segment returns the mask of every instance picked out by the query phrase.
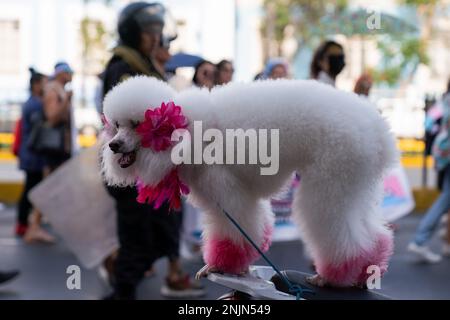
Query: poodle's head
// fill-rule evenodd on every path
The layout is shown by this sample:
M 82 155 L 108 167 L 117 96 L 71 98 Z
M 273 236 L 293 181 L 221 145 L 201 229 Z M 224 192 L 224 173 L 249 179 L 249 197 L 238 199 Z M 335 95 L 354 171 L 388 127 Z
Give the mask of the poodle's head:
M 175 93 L 167 84 L 154 78 L 139 76 L 125 80 L 111 90 L 106 96 L 103 103 L 104 109 L 105 132 L 103 136 L 102 155 L 102 170 L 106 181 L 109 185 L 126 186 L 134 185 L 138 176 L 145 184 L 152 185 L 158 183 L 174 167 L 172 163 L 169 150 L 155 152 L 152 148 L 143 147 L 142 136 L 136 130 L 146 119 L 146 111 L 160 106 L 164 102 L 172 101 Z

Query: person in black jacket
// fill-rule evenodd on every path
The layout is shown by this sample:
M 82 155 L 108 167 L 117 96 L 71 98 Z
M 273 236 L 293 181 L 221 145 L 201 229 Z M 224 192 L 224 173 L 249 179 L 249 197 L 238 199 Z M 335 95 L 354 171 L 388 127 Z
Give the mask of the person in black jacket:
M 114 293 L 107 298 L 118 299 L 135 299 L 137 285 L 158 258 L 169 257 L 169 268 L 165 283 L 160 291 L 163 295 L 169 297 L 196 297 L 204 294 L 203 288 L 182 271 L 179 258 L 179 247 L 181 220 L 181 212 L 169 212 L 169 207 L 167 203 L 156 210 L 146 204 L 140 204 L 136 201 L 137 191 L 135 187 L 115 187 L 107 186 L 109 194 L 115 199 L 118 218 L 118 235 L 120 247 L 113 269 L 113 281 Z M 145 75 L 164 80 L 164 75 L 157 71 L 153 62 L 152 57 L 155 50 L 161 43 L 162 31 L 164 24 L 165 8 L 157 3 L 136 2 L 125 7 L 119 17 L 118 29 L 120 42 L 113 52 L 113 56 L 108 63 L 103 75 L 103 96 L 117 84 L 130 77 L 137 75 Z

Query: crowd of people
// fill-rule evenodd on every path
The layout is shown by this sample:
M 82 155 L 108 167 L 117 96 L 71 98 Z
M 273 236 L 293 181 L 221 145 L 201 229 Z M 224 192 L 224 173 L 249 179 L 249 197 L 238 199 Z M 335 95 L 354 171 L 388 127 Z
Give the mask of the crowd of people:
M 152 206 L 136 202 L 137 192 L 135 187 L 113 187 L 105 185 L 106 190 L 114 200 L 117 217 L 117 233 L 120 246 L 117 252 L 112 252 L 103 263 L 113 290 L 105 299 L 136 299 L 136 287 L 144 277 L 154 274 L 154 263 L 161 258 L 168 258 L 167 271 L 161 292 L 165 297 L 189 298 L 198 297 L 205 294 L 205 288 L 183 270 L 180 257 L 180 244 L 185 233 L 191 239 L 189 249 L 193 255 L 199 257 L 201 250 L 201 231 L 196 223 L 190 223 L 198 220 L 198 212 L 185 202 L 180 212 L 171 212 L 167 203 L 155 210 Z M 28 192 L 69 159 L 76 150 L 76 134 L 73 122 L 72 93 L 65 85 L 71 81 L 73 72 L 68 63 L 60 62 L 55 65 L 53 74 L 49 77 L 30 68 L 30 96 L 23 106 L 18 136 L 19 145 L 17 153 L 21 170 L 25 171 L 25 187 L 18 205 L 16 235 L 23 238 L 27 243 L 38 242 L 52 243 L 56 240 L 42 225 L 42 214 L 34 209 L 28 198 Z M 119 42 L 101 75 L 103 97 L 119 82 L 136 75 L 145 75 L 169 82 L 177 75 L 166 72 L 165 65 L 171 58 L 170 46 L 175 37 L 163 34 L 166 10 L 162 5 L 138 2 L 130 4 L 120 13 L 118 27 Z M 440 154 L 444 176 L 443 191 L 440 197 L 424 218 L 409 249 L 435 263 L 441 258 L 425 247 L 440 219 L 450 208 L 450 159 L 448 129 L 450 94 L 446 93 L 442 100 L 445 107 L 442 129 L 447 134 L 438 140 L 443 147 Z M 310 78 L 332 86 L 336 86 L 336 78 L 345 66 L 345 56 L 343 46 L 334 41 L 325 41 L 315 51 L 310 67 Z M 207 60 L 201 60 L 196 64 L 192 82 L 193 86 L 211 89 L 215 86 L 227 84 L 233 79 L 234 67 L 232 61 L 224 59 L 216 64 Z M 291 78 L 288 62 L 282 58 L 271 58 L 266 64 L 263 70 L 255 76 L 255 80 Z M 300 176 L 294 172 L 288 190 L 272 201 L 273 212 L 281 214 L 289 213 L 293 190 L 301 181 Z M 369 74 L 363 74 L 355 83 L 354 93 L 368 97 L 373 81 Z M 16 276 L 17 272 L 0 273 L 0 281 Z M 49 145 L 48 140 L 57 141 Z M 450 250 L 447 243 L 447 255 Z
M 42 215 L 36 210 L 31 210 L 32 206 L 28 198 L 28 192 L 35 186 L 71 157 L 72 151 L 76 143 L 73 132 L 71 100 L 72 92 L 66 89 L 65 85 L 71 81 L 73 72 L 69 65 L 64 62 L 60 62 L 55 65 L 54 74 L 50 77 L 31 69 L 30 86 L 30 96 L 23 106 L 20 124 L 20 145 L 18 149 L 19 168 L 25 172 L 25 187 L 18 206 L 18 219 L 16 227 L 16 234 L 23 237 L 26 242 L 40 241 L 50 243 L 54 241 L 54 237 L 41 227 Z M 47 139 L 56 138 L 56 145 L 47 145 Z
M 19 167 L 25 174 L 24 188 L 17 207 L 17 218 L 15 233 L 18 237 L 22 237 L 26 243 L 42 242 L 47 243 L 53 243 L 55 239 L 42 225 L 43 218 L 41 213 L 33 207 L 28 197 L 29 191 L 70 158 L 76 147 L 76 135 L 73 131 L 74 129 L 71 103 L 72 91 L 67 89 L 66 84 L 71 83 L 73 71 L 67 62 L 57 62 L 54 68 L 54 72 L 51 76 L 45 75 L 30 67 L 29 97 L 22 107 L 22 115 L 16 127 L 13 151 L 19 160 Z M 18 270 L 0 272 L 0 283 L 8 281 L 20 275 Z
M 444 229 L 443 235 L 444 241 L 441 254 L 432 251 L 428 246 L 433 235 L 439 227 L 443 217 L 446 216 L 448 221 L 450 209 L 450 138 L 449 134 L 450 124 L 450 79 L 446 91 L 438 101 L 427 113 L 426 129 L 428 133 L 432 133 L 433 139 L 426 141 L 427 145 L 425 149 L 429 149 L 435 161 L 435 167 L 438 173 L 438 188 L 441 192 L 439 196 L 425 214 L 420 223 L 416 231 L 414 238 L 408 246 L 408 250 L 428 262 L 433 263 L 437 263 L 441 261 L 443 256 L 450 257 L 450 221 L 447 222 L 448 226 L 446 230 Z M 435 117 L 430 116 L 438 109 L 439 116 Z

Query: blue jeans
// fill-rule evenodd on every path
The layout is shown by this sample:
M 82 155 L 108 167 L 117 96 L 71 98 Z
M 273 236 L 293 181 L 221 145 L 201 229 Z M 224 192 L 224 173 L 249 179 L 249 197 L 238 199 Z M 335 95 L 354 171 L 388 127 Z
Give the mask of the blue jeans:
M 438 198 L 433 204 L 421 221 L 415 235 L 414 242 L 418 245 L 422 245 L 430 239 L 438 226 L 441 218 L 450 208 L 450 166 L 447 166 L 444 172 L 442 191 Z

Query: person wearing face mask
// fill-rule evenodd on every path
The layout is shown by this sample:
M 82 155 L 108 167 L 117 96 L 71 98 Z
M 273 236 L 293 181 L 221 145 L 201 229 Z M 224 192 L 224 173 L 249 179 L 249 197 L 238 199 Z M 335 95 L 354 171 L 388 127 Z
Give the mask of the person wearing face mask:
M 116 258 L 112 255 L 104 261 L 104 266 L 108 271 L 114 291 L 104 298 L 110 300 L 131 300 L 136 299 L 136 288 L 145 275 L 150 275 L 153 271 L 152 265 L 158 258 L 167 257 L 169 261 L 167 276 L 161 290 L 161 294 L 167 297 L 178 298 L 193 298 L 205 294 L 203 287 L 182 270 L 179 254 L 179 244 L 182 218 L 180 212 L 171 212 L 168 203 L 164 203 L 159 209 L 154 209 L 151 205 L 138 203 L 136 199 L 138 195 L 136 187 L 127 187 L 107 186 L 107 191 L 114 198 L 117 215 L 118 238 L 120 247 Z M 167 58 L 168 53 L 167 48 L 159 48 L 164 42 L 163 33 L 167 20 L 167 11 L 160 3 L 135 2 L 128 5 L 121 11 L 118 22 L 119 44 L 113 51 L 113 56 L 107 65 L 103 75 L 103 96 L 116 85 L 127 78 L 139 75 L 144 75 L 166 81 L 164 69 L 162 65 Z
M 336 76 L 342 71 L 345 66 L 345 57 L 342 45 L 334 41 L 329 40 L 322 43 L 316 50 L 313 56 L 313 59 L 310 66 L 310 77 L 319 81 L 320 82 L 328 84 L 335 86 Z

